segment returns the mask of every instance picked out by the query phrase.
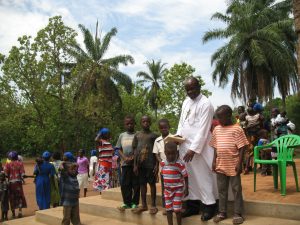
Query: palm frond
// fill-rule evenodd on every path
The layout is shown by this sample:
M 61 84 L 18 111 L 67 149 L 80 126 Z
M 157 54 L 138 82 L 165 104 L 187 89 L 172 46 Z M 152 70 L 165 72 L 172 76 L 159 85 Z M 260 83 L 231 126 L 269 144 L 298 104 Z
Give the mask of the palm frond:
M 102 41 L 102 43 L 99 53 L 99 58 L 102 58 L 105 53 L 106 52 L 108 48 L 112 37 L 116 35 L 117 34 L 117 30 L 116 28 L 112 28 L 104 37 Z
M 92 36 L 91 32 L 81 24 L 78 25 L 80 29 L 83 34 L 84 39 L 84 43 L 89 56 L 94 60 L 97 61 L 98 59 L 95 45 L 94 38 Z

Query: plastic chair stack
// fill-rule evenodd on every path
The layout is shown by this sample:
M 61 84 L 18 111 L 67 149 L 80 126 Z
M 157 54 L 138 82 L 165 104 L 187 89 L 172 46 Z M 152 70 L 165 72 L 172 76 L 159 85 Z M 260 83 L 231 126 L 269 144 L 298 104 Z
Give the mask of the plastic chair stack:
M 260 146 L 256 146 L 254 149 L 254 193 L 256 190 L 256 174 L 257 164 L 268 164 L 273 166 L 273 174 L 274 188 L 278 190 L 278 171 L 279 173 L 280 182 L 280 186 L 281 195 L 284 196 L 286 195 L 286 169 L 287 165 L 292 165 L 296 184 L 296 189 L 299 193 L 298 179 L 296 167 L 295 163 L 293 159 L 294 155 L 294 150 L 296 147 L 300 147 L 300 136 L 296 135 L 285 135 L 275 140 L 268 145 Z M 271 147 L 276 147 L 277 151 L 277 160 L 263 160 L 259 158 L 259 153 L 265 149 L 273 148 Z

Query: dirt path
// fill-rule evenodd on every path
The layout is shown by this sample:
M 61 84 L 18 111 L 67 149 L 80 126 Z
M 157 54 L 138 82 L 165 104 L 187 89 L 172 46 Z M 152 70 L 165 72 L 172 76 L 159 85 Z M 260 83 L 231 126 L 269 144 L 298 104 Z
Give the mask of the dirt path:
M 272 176 L 262 177 L 259 173 L 257 176 L 257 192 L 253 192 L 253 174 L 246 175 L 242 175 L 243 193 L 245 199 L 250 200 L 268 201 L 272 202 L 293 203 L 300 204 L 300 192 L 296 192 L 295 182 L 291 167 L 288 167 L 287 172 L 287 196 L 281 196 L 279 190 L 274 190 Z M 36 203 L 35 192 L 35 186 L 33 182 L 33 178 L 26 178 L 26 184 L 23 186 L 25 195 L 27 202 L 28 208 L 24 209 L 24 216 L 34 215 L 34 213 L 38 208 Z M 33 174 L 34 161 L 24 162 L 26 174 L 29 175 Z M 87 195 L 92 196 L 99 195 L 99 193 L 92 190 L 91 183 Z M 296 159 L 298 175 L 300 174 L 300 159 Z M 160 193 L 160 184 L 157 188 L 158 193 Z M 8 217 L 10 218 L 11 213 Z
M 34 215 L 35 211 L 39 209 L 38 208 L 36 201 L 35 192 L 35 185 L 33 182 L 33 178 L 26 178 L 25 182 L 25 186 L 24 184 L 23 187 L 28 207 L 25 209 L 23 209 L 23 212 L 24 216 L 29 216 Z M 33 161 L 29 161 L 24 163 L 26 175 L 32 175 L 33 173 L 34 167 L 34 163 Z M 91 184 L 89 185 L 87 196 L 90 196 L 99 195 L 99 193 L 93 190 Z M 10 217 L 11 213 L 9 211 L 9 219 Z M 81 191 L 81 195 L 83 194 Z

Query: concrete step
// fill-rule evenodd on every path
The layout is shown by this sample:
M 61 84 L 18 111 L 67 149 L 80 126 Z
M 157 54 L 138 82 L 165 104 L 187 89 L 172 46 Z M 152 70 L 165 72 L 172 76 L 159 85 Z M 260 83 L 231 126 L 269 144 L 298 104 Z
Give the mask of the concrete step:
M 30 217 L 26 217 L 18 219 L 17 219 L 6 221 L 1 224 L 5 225 L 44 225 L 43 223 L 36 221 L 35 216 L 28 216 Z
M 46 210 L 37 211 L 35 216 L 37 221 L 41 224 L 54 225 L 60 225 L 63 218 L 63 208 L 61 207 L 56 207 L 58 208 L 54 208 Z M 80 217 L 82 225 L 137 225 L 137 224 L 121 221 L 110 218 L 98 216 L 90 215 L 91 214 L 80 213 Z M 34 225 L 37 223 L 32 223 L 32 225 Z
M 249 215 L 265 217 L 272 217 L 285 219 L 298 220 L 300 221 L 300 215 L 299 211 L 300 207 L 300 204 L 292 204 L 274 202 L 260 201 L 254 201 L 244 200 L 245 215 Z M 118 201 L 122 202 L 122 197 L 120 188 L 113 188 L 102 192 L 102 198 L 107 200 L 111 200 Z M 161 194 L 157 193 L 156 201 L 157 205 L 161 206 L 162 204 L 161 198 Z M 233 202 L 228 203 L 228 210 L 230 214 L 233 210 Z M 150 202 L 150 195 L 148 192 L 147 197 L 147 202 Z
M 112 218 L 120 221 L 124 221 L 140 225 L 153 225 L 158 224 L 167 225 L 167 218 L 163 215 L 161 209 L 156 215 L 152 215 L 148 212 L 144 212 L 139 215 L 132 213 L 130 209 L 129 209 L 124 212 L 121 212 L 116 208 L 121 205 L 121 201 L 117 201 L 104 199 L 100 196 L 94 196 L 80 199 L 80 212 L 87 214 L 108 218 Z M 261 216 L 255 216 L 247 215 L 244 224 L 247 225 L 299 225 L 299 221 L 295 220 L 276 218 Z M 207 222 L 202 222 L 199 215 L 184 219 L 183 223 L 186 225 L 204 224 L 209 225 L 215 225 L 215 223 L 211 220 Z M 232 217 L 219 223 L 220 224 L 232 224 Z M 264 209 L 265 211 L 268 209 Z

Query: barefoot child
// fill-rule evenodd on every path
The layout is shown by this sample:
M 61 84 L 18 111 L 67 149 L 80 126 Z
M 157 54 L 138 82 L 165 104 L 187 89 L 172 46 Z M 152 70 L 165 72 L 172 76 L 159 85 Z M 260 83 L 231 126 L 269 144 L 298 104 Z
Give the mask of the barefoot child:
M 133 153 L 132 144 L 135 133 L 134 129 L 135 123 L 135 119 L 131 116 L 126 116 L 124 120 L 124 125 L 126 132 L 120 134 L 119 138 L 116 145 L 120 149 L 119 152 L 122 160 L 121 175 L 121 189 L 123 200 L 123 205 L 119 207 L 119 211 L 123 211 L 128 208 L 137 208 L 139 203 L 140 187 L 138 177 L 134 174 L 133 169 Z
M 237 124 L 233 124 L 232 117 L 232 109 L 227 105 L 222 105 L 217 109 L 216 113 L 221 125 L 218 126 L 214 129 L 210 145 L 214 148 L 214 157 L 212 166 L 212 170 L 217 173 L 217 183 L 219 195 L 219 211 L 213 221 L 217 223 L 227 218 L 227 199 L 229 183 L 230 181 L 234 197 L 234 209 L 233 224 L 241 224 L 244 220 L 242 216 L 243 210 L 243 200 L 242 193 L 241 178 L 243 154 L 246 147 L 249 144 L 242 128 Z
M 165 206 L 167 214 L 168 225 L 173 225 L 173 211 L 176 215 L 177 221 L 177 225 L 181 225 L 181 221 L 182 217 L 181 215 L 182 201 L 183 196 L 188 196 L 188 176 L 183 162 L 178 159 L 178 155 L 177 146 L 175 142 L 169 142 L 165 144 L 165 150 L 166 160 L 163 160 L 160 164 L 162 168 L 161 171 L 162 179 L 163 177 L 164 189 Z
M 132 145 L 134 153 L 134 172 L 139 178 L 140 188 L 141 192 L 142 206 L 133 210 L 133 213 L 140 213 L 148 210 L 146 199 L 147 191 L 147 182 L 150 186 L 151 194 L 151 207 L 149 213 L 151 214 L 155 214 L 159 211 L 156 206 L 156 182 L 157 174 L 154 173 L 154 169 L 157 165 L 157 161 L 153 152 L 153 148 L 154 142 L 157 137 L 157 135 L 150 130 L 151 121 L 151 117 L 144 115 L 141 120 L 142 131 L 136 133 L 134 137 Z
M 160 131 L 161 135 L 160 137 L 156 138 L 156 139 L 154 143 L 153 152 L 155 155 L 158 162 L 161 163 L 162 161 L 166 161 L 166 158 L 164 144 L 165 146 L 164 139 L 170 134 L 169 131 L 170 127 L 169 122 L 167 119 L 160 119 L 158 122 L 158 127 Z M 165 201 L 163 193 L 164 193 L 164 184 L 162 179 L 162 175 L 161 173 L 161 177 L 162 199 L 162 205 L 165 209 Z M 155 169 L 156 174 L 157 173 L 159 168 L 157 166 Z M 163 214 L 166 215 L 166 211 L 164 209 Z

